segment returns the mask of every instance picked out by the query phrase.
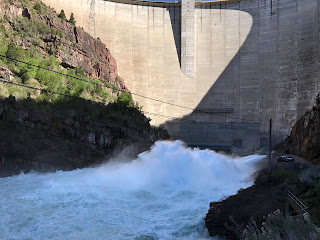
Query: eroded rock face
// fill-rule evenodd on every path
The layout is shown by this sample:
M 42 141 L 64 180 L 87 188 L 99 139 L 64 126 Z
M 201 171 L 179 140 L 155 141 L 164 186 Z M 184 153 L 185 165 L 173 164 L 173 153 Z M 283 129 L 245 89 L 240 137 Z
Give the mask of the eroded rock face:
M 40 21 L 47 24 L 51 28 L 51 33 L 41 33 L 39 46 L 34 46 L 39 49 L 45 57 L 52 55 L 56 56 L 62 67 L 69 69 L 82 69 L 87 76 L 90 77 L 97 78 L 114 85 L 120 90 L 129 91 L 126 87 L 122 78 L 118 76 L 117 62 L 106 47 L 106 45 L 99 40 L 92 37 L 81 28 L 73 25 L 59 18 L 56 12 L 47 7 L 45 13 L 39 14 L 32 14 L 31 10 L 27 8 L 23 8 L 19 2 L 12 1 L 8 6 L 8 3 L 4 4 L 4 0 L 0 0 L 0 14 L 5 16 L 9 21 L 12 28 L 19 32 L 21 27 L 16 20 L 17 17 L 23 17 L 28 19 L 32 22 Z M 21 41 L 17 41 L 16 44 L 28 50 L 33 44 L 29 40 L 22 39 Z
M 98 78 L 115 85 L 122 90 L 128 90 L 125 86 L 122 79 L 118 75 L 117 64 L 115 59 L 106 47 L 106 45 L 99 40 L 93 38 L 81 28 L 73 26 L 56 18 L 47 18 L 46 21 L 50 26 L 59 30 L 64 33 L 67 33 L 67 40 L 64 38 L 60 38 L 57 36 L 53 36 L 51 42 L 56 46 L 60 41 L 63 46 L 57 47 L 57 51 L 54 53 L 61 62 L 62 67 L 73 68 L 80 67 L 91 77 Z
M 126 153 L 125 158 L 129 160 L 134 158 L 140 153 L 149 149 L 156 139 L 157 141 L 157 135 L 150 126 L 134 123 L 144 121 L 144 115 L 134 118 L 124 111 L 110 110 L 110 119 L 108 109 L 104 119 L 95 118 L 90 115 L 83 112 L 76 112 L 72 109 L 67 111 L 58 107 L 39 107 L 37 103 L 31 100 L 27 100 L 23 102 L 19 102 L 0 99 L 0 176 L 6 176 L 24 171 L 37 170 L 37 171 L 68 170 L 90 166 L 104 162 L 122 152 Z M 120 116 L 127 119 L 127 126 L 111 120 L 113 116 Z
M 0 14 L 2 14 L 11 19 L 14 17 L 21 16 L 22 14 L 23 9 L 15 4 L 9 5 L 6 6 L 4 0 L 0 0 Z
M 1 66 L 0 67 L 0 79 L 7 81 L 11 81 L 14 77 L 14 75 L 8 68 Z
M 284 152 L 300 156 L 316 163 L 320 163 L 320 104 L 308 112 L 301 118 L 297 122 L 293 127 L 290 136 L 283 142 L 277 145 L 276 149 L 284 151 Z
M 26 9 L 23 9 L 22 14 L 22 16 L 27 18 L 32 21 L 32 17 L 31 13 L 28 8 L 24 8 Z

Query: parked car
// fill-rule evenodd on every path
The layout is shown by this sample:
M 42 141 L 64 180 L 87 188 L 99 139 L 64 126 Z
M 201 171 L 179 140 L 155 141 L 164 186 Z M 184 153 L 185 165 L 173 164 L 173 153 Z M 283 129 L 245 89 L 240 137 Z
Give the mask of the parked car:
M 281 156 L 276 159 L 278 163 L 279 162 L 294 162 L 294 158 L 284 155 L 282 156 Z

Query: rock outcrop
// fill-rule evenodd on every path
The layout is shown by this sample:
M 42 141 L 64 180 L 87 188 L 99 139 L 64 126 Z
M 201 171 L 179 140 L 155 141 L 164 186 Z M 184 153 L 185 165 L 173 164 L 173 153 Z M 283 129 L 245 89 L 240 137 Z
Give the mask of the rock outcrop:
M 279 150 L 283 151 L 289 154 L 297 155 L 309 160 L 315 163 L 320 163 L 320 105 L 316 105 L 311 111 L 309 111 L 303 115 L 296 123 L 293 127 L 290 135 L 282 143 L 278 144 L 275 148 Z
M 0 100 L 0 176 L 7 176 L 22 171 L 27 172 L 31 170 L 43 171 L 70 170 L 99 164 L 112 158 L 122 156 L 126 161 L 135 158 L 137 154 L 149 149 L 152 144 L 158 139 L 157 131 L 149 125 L 149 121 L 137 109 L 113 104 L 106 106 L 82 100 L 60 103 L 39 103 L 30 99 L 18 103 L 13 97 L 5 100 Z M 78 107 L 76 112 L 74 108 L 76 104 Z
M 14 75 L 8 68 L 1 66 L 0 67 L 0 79 L 2 79 L 6 81 L 11 81 L 13 79 Z
M 17 37 L 13 38 L 13 42 L 17 45 L 27 49 L 34 47 L 40 50 L 43 56 L 46 57 L 53 55 L 60 61 L 62 67 L 68 69 L 76 69 L 81 71 L 89 77 L 100 79 L 115 86 L 120 90 L 129 91 L 126 87 L 122 78 L 118 74 L 117 64 L 115 59 L 111 54 L 109 49 L 99 39 L 95 39 L 86 32 L 80 27 L 74 26 L 67 21 L 59 18 L 55 11 L 39 2 L 42 10 L 37 12 L 33 7 L 36 1 L 26 1 L 24 5 L 17 1 L 10 1 L 0 0 L 4 3 L 0 5 L 0 14 L 8 21 L 8 25 L 2 26 L 8 30 L 20 33 L 22 37 Z M 26 25 L 23 18 L 27 19 L 34 24 L 44 27 L 32 37 L 24 37 L 24 32 L 28 32 L 30 29 L 25 29 Z

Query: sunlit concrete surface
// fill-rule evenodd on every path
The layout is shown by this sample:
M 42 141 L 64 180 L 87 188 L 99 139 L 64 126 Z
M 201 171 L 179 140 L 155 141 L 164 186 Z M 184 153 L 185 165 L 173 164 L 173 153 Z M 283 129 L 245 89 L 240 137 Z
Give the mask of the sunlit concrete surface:
M 193 70 L 193 75 L 186 72 L 183 68 L 183 51 L 181 6 L 181 2 L 171 3 L 140 2 L 125 0 L 112 1 L 94 0 L 43 0 L 58 11 L 64 9 L 68 17 L 73 11 L 78 25 L 103 41 L 117 59 L 119 72 L 132 92 L 190 108 L 214 112 L 218 109 L 234 108 L 232 113 L 212 114 L 191 113 L 194 111 L 134 96 L 146 112 L 156 113 L 176 118 L 191 119 L 201 122 L 216 123 L 238 122 L 251 123 L 251 120 L 260 124 L 260 131 L 267 131 L 270 117 L 273 119 L 275 132 L 280 139 L 288 134 L 294 122 L 308 109 L 312 107 L 316 95 L 319 91 L 319 0 L 257 0 L 196 2 L 194 10 L 194 34 L 193 65 L 189 64 Z M 187 128 L 183 122 L 183 128 L 177 124 L 169 130 L 175 137 L 184 136 Z M 159 116 L 150 115 L 153 124 L 158 125 L 172 120 Z

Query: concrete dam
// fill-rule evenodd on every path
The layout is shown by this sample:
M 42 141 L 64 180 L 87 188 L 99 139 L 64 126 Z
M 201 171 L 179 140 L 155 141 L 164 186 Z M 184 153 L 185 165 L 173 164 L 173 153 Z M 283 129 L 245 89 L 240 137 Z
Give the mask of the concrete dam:
M 105 43 L 117 60 L 119 73 L 131 91 L 137 94 L 134 98 L 152 120 L 152 124 L 166 126 L 172 136 L 192 143 L 216 143 L 230 145 L 240 148 L 257 148 L 267 145 L 266 133 L 269 127 L 269 118 L 273 119 L 274 142 L 281 140 L 288 135 L 295 121 L 314 105 L 315 97 L 320 91 L 319 66 L 320 0 L 254 0 L 204 1 L 184 0 L 180 2 L 149 2 L 126 0 L 42 0 L 58 12 L 63 8 L 68 17 L 73 12 L 78 25 Z M 161 100 L 154 101 L 149 98 Z

